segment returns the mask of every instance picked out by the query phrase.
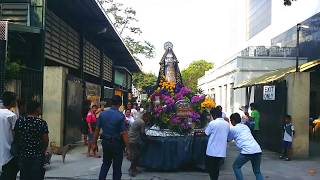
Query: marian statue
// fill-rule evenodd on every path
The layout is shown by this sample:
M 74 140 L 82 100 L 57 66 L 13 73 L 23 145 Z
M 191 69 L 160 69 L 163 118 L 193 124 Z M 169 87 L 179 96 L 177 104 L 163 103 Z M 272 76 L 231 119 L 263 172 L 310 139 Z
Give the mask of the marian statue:
M 172 81 L 177 84 L 183 84 L 181 74 L 179 69 L 178 64 L 179 63 L 173 51 L 173 44 L 170 42 L 166 42 L 164 46 L 165 50 L 165 52 L 160 62 L 160 69 L 158 79 L 158 85 L 159 83 L 161 78 L 165 77 L 167 81 Z

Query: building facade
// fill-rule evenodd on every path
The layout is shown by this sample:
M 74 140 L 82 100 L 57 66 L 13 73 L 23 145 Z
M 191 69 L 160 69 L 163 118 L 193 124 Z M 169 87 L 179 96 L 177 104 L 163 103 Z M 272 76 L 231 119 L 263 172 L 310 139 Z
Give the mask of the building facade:
M 260 17 L 261 18 L 256 18 L 252 21 L 246 22 L 249 24 L 259 24 L 264 25 L 262 30 L 258 33 L 253 36 L 249 37 L 247 40 L 246 46 L 250 46 L 265 45 L 265 46 L 276 45 L 276 44 L 271 43 L 271 39 L 286 31 L 297 24 L 302 22 L 312 16 L 320 12 L 320 5 L 319 1 L 315 0 L 311 0 L 306 3 L 302 1 L 296 1 L 290 6 L 284 6 L 283 1 L 273 0 L 267 0 L 267 5 L 263 6 L 259 6 L 258 7 L 259 3 L 255 8 L 257 12 L 268 12 L 264 18 Z M 250 13 L 251 9 L 250 8 L 250 2 L 247 9 L 247 13 Z M 282 47 L 286 47 L 285 43 L 284 45 L 277 44 Z M 247 0 L 251 2 L 256 0 Z M 269 11 L 269 6 L 271 8 Z M 250 26 L 254 27 L 253 25 Z
M 247 3 L 247 15 L 246 19 L 247 25 L 247 39 L 250 39 L 262 31 L 271 24 L 271 17 L 272 5 L 271 7 L 272 1 L 270 0 L 248 0 Z
M 295 26 L 298 23 L 300 23 L 320 12 L 320 2 L 317 0 L 308 0 L 308 4 L 301 0 L 296 1 L 290 6 L 284 6 L 282 0 L 233 0 L 229 8 L 230 13 L 228 13 L 229 17 L 232 21 L 230 21 L 229 25 L 226 25 L 228 30 L 224 32 L 225 40 L 228 44 L 228 52 L 221 55 L 222 59 L 226 59 L 245 48 L 249 46 L 273 46 L 275 45 L 285 47 L 286 45 L 277 44 L 270 42 L 273 38 Z
M 311 17 L 301 22 L 301 24 L 307 27 L 308 28 L 301 28 L 300 32 L 299 33 L 299 52 L 300 56 L 307 57 L 311 60 L 318 59 L 320 58 L 320 53 L 318 50 L 320 47 L 320 13 L 317 13 Z M 296 25 L 295 25 L 291 27 L 291 28 L 277 36 L 272 39 L 271 42 L 272 45 L 280 45 L 284 47 L 295 47 L 297 42 L 297 29 Z
M 246 104 L 246 89 L 232 89 L 243 81 L 248 80 L 254 77 L 260 76 L 275 69 L 284 68 L 290 67 L 295 65 L 294 48 L 287 48 L 271 47 L 267 48 L 263 46 L 259 47 L 249 47 L 240 52 L 233 57 L 228 60 L 222 65 L 210 70 L 205 72 L 205 75 L 198 80 L 198 88 L 202 89 L 204 93 L 215 99 L 217 105 L 221 105 L 226 113 L 229 115 L 234 112 L 238 112 L 240 107 Z M 305 58 L 302 58 L 301 63 L 307 62 Z M 250 101 L 252 102 L 254 99 L 253 94 Z
M 6 69 L 5 73 L 6 81 L 5 89 L 17 92 L 19 99 L 26 103 L 32 100 L 36 100 L 43 103 L 43 117 L 48 123 L 50 130 L 50 138 L 58 145 L 68 144 L 80 140 L 81 136 L 79 129 L 83 104 L 84 100 L 90 100 L 92 104 L 97 104 L 103 98 L 110 98 L 114 94 L 122 96 L 125 103 L 130 95 L 132 84 L 132 72 L 139 72 L 140 68 L 109 19 L 98 0 L 74 1 L 40 0 L 1 0 L 0 5 L 0 21 L 8 21 L 8 35 L 7 46 L 4 50 L 8 52 L 5 61 Z

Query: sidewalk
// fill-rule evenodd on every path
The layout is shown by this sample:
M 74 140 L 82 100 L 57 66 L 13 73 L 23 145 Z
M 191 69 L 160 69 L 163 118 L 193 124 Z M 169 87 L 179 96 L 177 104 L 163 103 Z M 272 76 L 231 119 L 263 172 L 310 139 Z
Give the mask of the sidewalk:
M 60 180 L 92 180 L 97 179 L 102 161 L 102 158 L 87 158 L 84 152 L 86 152 L 86 147 L 82 146 L 79 146 L 67 154 L 65 165 L 62 162 L 61 156 L 53 156 L 51 163 L 47 168 L 46 179 Z M 265 150 L 263 153 L 261 169 L 265 179 L 276 180 L 320 180 L 320 159 L 294 160 L 289 162 L 283 161 L 278 159 L 278 154 Z M 207 174 L 203 172 L 144 172 L 133 178 L 128 176 L 128 170 L 130 163 L 124 158 L 122 169 L 123 174 L 122 179 L 129 180 L 129 179 L 138 180 L 196 180 L 194 179 L 203 180 L 210 180 Z M 234 159 L 238 153 L 234 145 L 230 143 L 228 151 L 228 156 L 226 159 L 221 171 L 219 180 L 230 180 L 235 179 L 232 169 L 232 164 Z M 254 180 L 255 178 L 252 171 L 251 164 L 247 163 L 242 169 L 244 176 L 246 180 Z M 111 166 L 107 179 L 112 179 L 112 168 Z

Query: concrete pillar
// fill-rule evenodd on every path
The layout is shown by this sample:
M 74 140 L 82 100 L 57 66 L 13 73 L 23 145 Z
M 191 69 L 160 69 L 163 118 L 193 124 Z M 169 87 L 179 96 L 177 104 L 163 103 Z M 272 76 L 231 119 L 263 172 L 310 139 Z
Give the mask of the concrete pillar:
M 63 146 L 63 133 L 65 114 L 64 116 L 65 106 L 65 102 L 66 80 L 68 72 L 68 69 L 63 67 L 44 67 L 43 90 L 43 119 L 47 121 L 49 129 L 49 134 L 50 142 L 54 143 L 58 146 Z
M 292 116 L 293 124 L 295 128 L 296 133 L 293 142 L 293 157 L 300 158 L 305 158 L 309 156 L 309 121 L 308 123 L 309 116 L 309 112 L 310 90 L 310 73 L 306 72 L 301 73 L 295 73 L 288 76 L 286 80 L 287 80 L 288 95 L 287 104 L 288 105 L 287 110 L 288 114 Z

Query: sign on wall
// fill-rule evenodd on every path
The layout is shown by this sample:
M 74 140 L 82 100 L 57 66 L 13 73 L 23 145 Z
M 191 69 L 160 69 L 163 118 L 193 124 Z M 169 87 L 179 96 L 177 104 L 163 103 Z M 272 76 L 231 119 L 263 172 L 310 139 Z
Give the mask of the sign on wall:
M 264 86 L 263 89 L 263 100 L 275 100 L 275 86 Z

